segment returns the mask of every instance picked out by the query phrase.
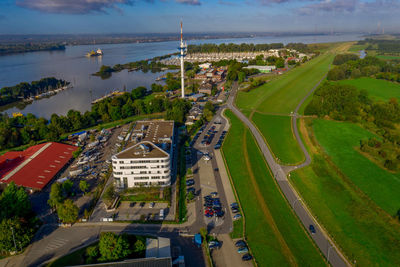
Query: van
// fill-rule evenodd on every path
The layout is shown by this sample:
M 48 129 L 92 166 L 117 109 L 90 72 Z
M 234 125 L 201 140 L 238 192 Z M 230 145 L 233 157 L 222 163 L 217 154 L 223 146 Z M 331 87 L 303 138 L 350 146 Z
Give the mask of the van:
M 159 219 L 162 220 L 164 220 L 164 209 L 160 209 L 159 215 Z

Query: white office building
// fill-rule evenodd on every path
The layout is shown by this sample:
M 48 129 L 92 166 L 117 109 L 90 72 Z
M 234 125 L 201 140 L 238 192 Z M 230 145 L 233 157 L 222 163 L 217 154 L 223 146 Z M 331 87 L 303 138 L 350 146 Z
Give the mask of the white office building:
M 138 121 L 135 125 L 131 133 L 126 149 L 117 154 L 112 157 L 113 172 L 115 183 L 118 188 L 125 188 L 141 186 L 169 186 L 171 183 L 171 175 L 173 154 L 174 126 L 174 121 Z

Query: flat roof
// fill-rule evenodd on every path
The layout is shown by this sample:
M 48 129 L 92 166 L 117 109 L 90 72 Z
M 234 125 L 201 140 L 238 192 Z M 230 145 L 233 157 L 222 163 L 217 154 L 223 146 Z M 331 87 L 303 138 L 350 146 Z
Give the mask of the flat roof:
M 169 154 L 151 142 L 147 141 L 143 141 L 137 144 L 134 144 L 121 152 L 115 155 L 116 159 L 149 158 L 154 158 L 167 157 Z
M 68 162 L 72 157 L 72 153 L 78 149 L 77 147 L 59 143 L 49 142 L 30 147 L 23 151 L 18 151 L 8 152 L 1 156 L 0 157 L 0 182 L 4 183 L 8 183 L 12 181 L 17 185 L 35 189 L 43 189 L 52 179 Z
M 172 139 L 174 128 L 174 121 L 137 121 L 132 131 L 132 136 L 137 135 L 143 135 L 140 141 L 149 141 L 155 144 L 158 144 L 167 141 L 172 141 Z

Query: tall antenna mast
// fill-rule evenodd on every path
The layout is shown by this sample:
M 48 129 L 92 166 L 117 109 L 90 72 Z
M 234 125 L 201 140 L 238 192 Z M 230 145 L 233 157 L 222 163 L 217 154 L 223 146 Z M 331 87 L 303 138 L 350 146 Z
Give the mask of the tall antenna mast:
M 181 97 L 184 98 L 185 98 L 184 85 L 184 58 L 186 55 L 186 51 L 187 47 L 185 43 L 184 45 L 183 38 L 183 31 L 182 20 L 180 25 L 181 27 L 181 31 L 180 48 L 179 46 L 180 54 L 181 72 Z

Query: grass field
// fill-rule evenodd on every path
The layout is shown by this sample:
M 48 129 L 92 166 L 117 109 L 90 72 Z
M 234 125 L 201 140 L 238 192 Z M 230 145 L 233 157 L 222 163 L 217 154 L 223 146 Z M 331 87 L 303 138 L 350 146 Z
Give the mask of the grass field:
M 352 85 L 356 87 L 361 90 L 361 89 L 365 89 L 368 93 L 371 98 L 375 100 L 382 100 L 386 101 L 394 97 L 400 100 L 400 84 L 384 80 L 377 79 L 366 77 L 361 78 L 348 80 L 342 80 L 337 83 L 343 84 Z
M 227 163 L 229 171 L 240 200 L 246 220 L 246 237 L 252 251 L 259 266 L 323 266 L 325 263 L 317 248 L 313 244 L 312 240 L 308 236 L 291 210 L 285 199 L 281 194 L 274 180 L 271 176 L 263 157 L 250 132 L 232 112 L 228 110 L 225 115 L 230 119 L 231 127 L 223 145 L 222 151 Z
M 265 113 L 288 114 L 293 111 L 302 98 L 316 85 L 318 81 L 322 79 L 329 69 L 329 66 L 333 59 L 334 55 L 331 53 L 326 53 L 308 62 L 301 66 L 296 68 L 264 85 L 249 92 L 239 92 L 236 101 L 237 106 L 241 109 L 254 109 Z
M 385 60 L 387 60 L 400 59 L 400 56 L 386 55 L 378 55 L 375 57 Z
M 379 208 L 359 190 L 345 177 L 341 175 L 336 166 L 329 161 L 319 150 L 315 145 L 312 145 L 308 138 L 305 137 L 306 143 L 309 147 L 310 151 L 318 151 L 313 156 L 313 160 L 311 165 L 302 169 L 297 170 L 291 174 L 291 181 L 319 221 L 334 238 L 336 242 L 343 250 L 352 263 L 355 259 L 358 266 L 400 266 L 400 251 L 397 249 L 400 245 L 400 225 L 397 219 L 392 218 Z M 355 158 L 350 161 L 355 162 L 359 160 Z M 376 185 L 376 191 L 379 191 L 379 185 Z M 323 123 L 315 128 L 324 126 Z M 364 177 L 370 178 L 371 174 Z M 345 147 L 342 143 L 339 147 Z M 349 131 L 342 128 L 342 131 Z M 335 133 L 340 134 L 339 130 Z
M 363 50 L 367 48 L 368 46 L 367 44 L 361 45 L 359 45 L 355 44 L 351 46 L 348 51 L 350 52 L 354 52 L 357 53 L 361 50 Z
M 253 122 L 255 123 L 264 136 L 268 142 L 268 144 L 275 156 L 281 163 L 286 164 L 291 164 L 293 165 L 301 163 L 305 159 L 304 155 L 297 142 L 294 136 L 291 126 L 291 116 L 268 115 L 255 112 L 252 117 Z
M 348 178 L 377 204 L 391 215 L 394 215 L 400 208 L 400 175 L 391 173 L 381 168 L 359 153 L 354 147 L 359 147 L 359 140 L 374 136 L 371 133 L 356 125 L 350 123 L 322 120 L 314 120 L 313 125 L 316 138 L 323 148 L 333 161 Z

